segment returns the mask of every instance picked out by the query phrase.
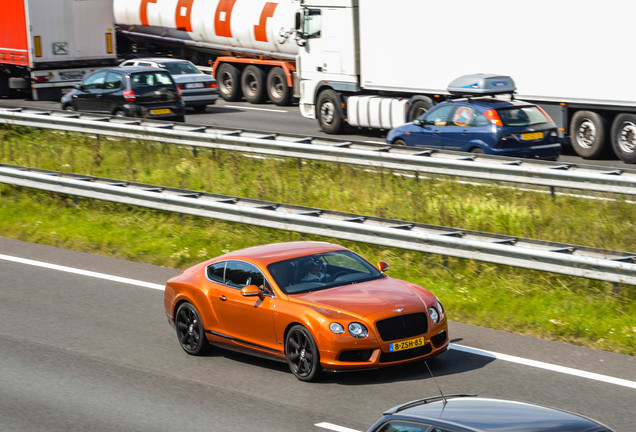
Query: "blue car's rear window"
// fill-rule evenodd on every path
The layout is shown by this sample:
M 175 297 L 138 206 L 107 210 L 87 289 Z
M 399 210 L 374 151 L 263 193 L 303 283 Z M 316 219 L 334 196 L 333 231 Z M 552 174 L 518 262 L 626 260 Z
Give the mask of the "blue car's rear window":
M 523 127 L 533 125 L 546 123 L 550 121 L 540 109 L 536 106 L 526 106 L 522 107 L 502 108 L 496 110 L 504 126 L 518 127 Z

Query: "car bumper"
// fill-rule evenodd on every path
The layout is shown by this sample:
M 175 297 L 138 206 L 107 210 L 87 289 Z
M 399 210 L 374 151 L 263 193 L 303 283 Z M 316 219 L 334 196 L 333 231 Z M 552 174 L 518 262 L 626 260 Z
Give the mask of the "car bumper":
M 561 143 L 551 143 L 553 144 L 548 144 L 532 146 L 517 147 L 511 148 L 510 147 L 504 148 L 494 148 L 488 153 L 500 156 L 516 157 L 532 159 L 549 160 L 555 161 L 561 153 Z
M 136 117 L 151 119 L 170 119 L 183 120 L 185 113 L 185 109 L 184 105 L 181 104 L 177 105 L 150 105 L 146 106 L 134 105 L 126 105 L 123 107 L 126 111 L 127 116 Z
M 390 343 L 370 344 L 366 346 L 362 343 L 354 348 L 350 347 L 335 351 L 329 350 L 320 350 L 321 367 L 328 371 L 347 371 L 377 368 L 407 363 L 436 356 L 448 350 L 449 343 L 447 326 L 445 325 L 425 335 L 425 344 L 419 347 L 395 352 L 390 351 Z
M 182 99 L 187 107 L 191 106 L 210 105 L 215 103 L 219 96 L 217 92 L 205 92 L 201 91 L 197 92 L 189 93 L 185 91 L 182 91 Z

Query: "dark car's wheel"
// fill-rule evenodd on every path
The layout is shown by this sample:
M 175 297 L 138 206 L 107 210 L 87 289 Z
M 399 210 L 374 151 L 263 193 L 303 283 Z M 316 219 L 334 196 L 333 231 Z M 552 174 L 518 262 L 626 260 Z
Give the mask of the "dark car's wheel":
M 594 159 L 602 155 L 605 151 L 604 146 L 606 140 L 607 120 L 597 113 L 589 111 L 577 111 L 572 118 L 570 128 L 570 135 L 571 143 L 576 153 L 580 156 L 586 159 Z
M 340 105 L 340 99 L 334 90 L 329 89 L 320 93 L 317 101 L 316 110 L 316 115 L 322 130 L 326 133 L 331 134 L 335 134 L 339 133 L 342 127 L 343 117 Z
M 75 111 L 75 110 L 71 103 L 64 105 L 63 110 L 68 111 Z
M 241 76 L 241 86 L 244 97 L 249 102 L 255 104 L 263 103 L 265 99 L 266 81 L 265 74 L 259 67 L 252 65 L 246 67 Z
M 215 76 L 217 83 L 220 96 L 227 101 L 238 101 L 241 97 L 241 72 L 234 66 L 228 63 L 224 63 L 219 66 Z
M 209 349 L 209 345 L 205 335 L 202 322 L 196 308 L 191 304 L 186 302 L 180 305 L 177 310 L 175 317 L 175 323 L 177 335 L 180 344 L 184 351 L 191 355 L 202 355 Z
M 122 110 L 117 110 L 114 112 L 114 116 L 119 118 L 126 117 L 126 113 Z
M 289 105 L 291 97 L 291 90 L 287 83 L 286 75 L 281 67 L 274 67 L 269 72 L 267 76 L 267 93 L 269 98 L 275 105 L 282 106 Z
M 287 359 L 291 371 L 300 381 L 314 381 L 321 375 L 321 369 L 319 355 L 317 347 L 313 338 L 307 329 L 301 325 L 296 325 L 290 329 L 285 341 L 285 351 Z
M 617 156 L 625 163 L 636 163 L 636 115 L 632 114 L 619 114 L 613 122 L 611 133 L 611 140 L 613 149 Z

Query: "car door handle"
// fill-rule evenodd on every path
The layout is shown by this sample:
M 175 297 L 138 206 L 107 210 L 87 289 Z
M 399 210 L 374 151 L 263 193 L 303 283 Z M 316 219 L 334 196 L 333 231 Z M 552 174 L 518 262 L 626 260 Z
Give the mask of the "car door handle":
M 436 130 L 432 132 L 434 133 L 432 134 L 438 134 L 442 133 L 438 130 Z
M 470 133 L 470 131 L 468 130 L 464 130 L 460 133 L 462 133 L 462 135 L 466 135 Z
M 226 301 L 226 296 L 224 295 L 219 295 L 218 298 L 222 301 Z

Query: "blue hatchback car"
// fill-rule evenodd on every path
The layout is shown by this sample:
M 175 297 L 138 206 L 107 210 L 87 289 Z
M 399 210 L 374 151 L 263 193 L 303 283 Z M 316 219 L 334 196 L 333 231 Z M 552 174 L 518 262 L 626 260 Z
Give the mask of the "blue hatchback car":
M 386 136 L 387 144 L 396 145 L 421 146 L 425 147 L 524 158 L 556 160 L 561 153 L 561 139 L 558 135 L 557 126 L 541 107 L 522 101 L 497 98 L 491 94 L 502 94 L 501 89 L 490 93 L 486 90 L 473 97 L 463 97 L 446 101 L 438 104 L 412 122 L 392 129 Z

